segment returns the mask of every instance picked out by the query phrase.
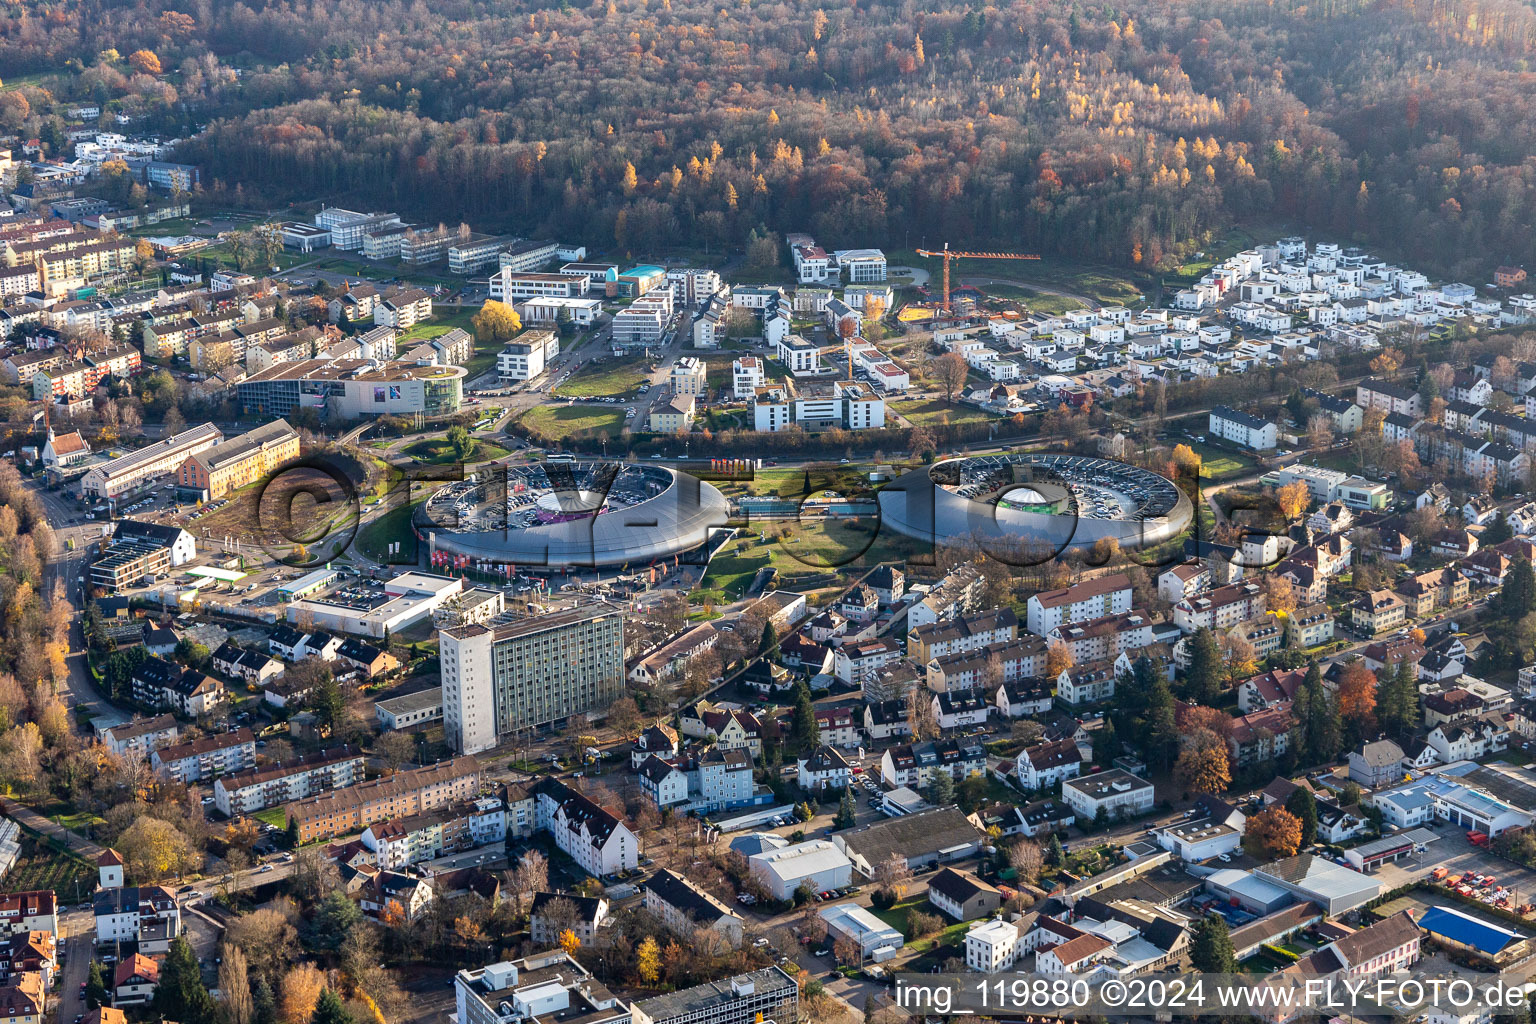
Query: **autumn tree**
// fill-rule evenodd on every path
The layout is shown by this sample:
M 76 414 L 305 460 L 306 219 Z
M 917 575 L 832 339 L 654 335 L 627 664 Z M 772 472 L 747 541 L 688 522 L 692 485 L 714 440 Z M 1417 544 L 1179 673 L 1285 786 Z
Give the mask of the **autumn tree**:
M 1297 605 L 1296 590 L 1290 579 L 1275 572 L 1270 572 L 1261 576 L 1261 585 L 1264 589 L 1267 609 L 1273 613 L 1289 614 L 1294 611 Z
M 1200 455 L 1194 451 L 1189 445 L 1181 443 L 1175 446 L 1172 452 L 1171 459 L 1177 473 L 1191 477 L 1197 477 L 1201 471 L 1202 461 Z
M 174 825 L 160 818 L 145 816 L 140 818 L 119 836 L 116 844 L 124 859 L 128 877 L 150 881 L 162 879 L 172 874 L 180 875 L 193 866 L 197 855 L 193 842 Z
M 1403 352 L 1393 347 L 1385 347 L 1370 362 L 1370 367 L 1373 373 L 1384 376 L 1393 374 L 1402 366 L 1404 358 Z
M 1054 680 L 1058 678 L 1062 672 L 1070 670 L 1075 664 L 1075 658 L 1069 645 L 1057 638 L 1052 638 L 1047 643 L 1046 661 L 1044 674 L 1047 679 Z
M 1293 814 L 1281 807 L 1275 806 L 1259 812 L 1247 820 L 1243 840 L 1244 849 L 1254 858 L 1265 861 L 1294 855 L 1300 847 L 1302 836 L 1301 823 Z
M 494 300 L 487 300 L 471 321 L 477 340 L 484 345 L 498 344 L 509 340 L 523 330 L 520 316 L 512 305 Z
M 252 1024 L 253 1003 L 246 958 L 240 947 L 226 945 L 218 971 L 219 987 L 222 1002 L 225 1024 Z
M 314 964 L 306 962 L 290 968 L 282 979 L 281 1013 L 284 1024 L 308 1024 L 321 994 L 325 989 L 325 976 Z
M 159 58 L 154 52 L 147 49 L 140 49 L 130 54 L 129 63 L 137 71 L 144 74 L 159 76 L 162 72 L 162 66 Z
M 636 950 L 636 969 L 639 979 L 646 984 L 655 984 L 659 980 L 661 972 L 661 950 L 655 937 L 647 935 L 640 943 Z
M 1224 791 L 1231 783 L 1230 764 L 1226 743 L 1215 733 L 1202 729 L 1186 737 L 1183 747 L 1175 764 L 1175 778 L 1180 786 L 1189 792 L 1203 794 L 1212 794 Z
M 1338 712 L 1352 743 L 1358 742 L 1375 734 L 1377 726 L 1375 714 L 1377 678 L 1362 660 L 1356 659 L 1346 664 L 1340 674 L 1337 689 L 1337 702 Z
M 914 692 L 909 696 L 907 704 L 907 721 L 915 741 L 936 739 L 942 734 L 937 711 L 930 695 L 925 690 L 921 692 Z
M 559 945 L 569 955 L 574 957 L 581 946 L 581 940 L 574 930 L 570 928 L 565 928 L 559 934 Z
M 1310 492 L 1306 482 L 1298 480 L 1281 486 L 1275 490 L 1275 502 L 1282 516 L 1289 521 L 1293 521 L 1305 512 L 1310 502 Z

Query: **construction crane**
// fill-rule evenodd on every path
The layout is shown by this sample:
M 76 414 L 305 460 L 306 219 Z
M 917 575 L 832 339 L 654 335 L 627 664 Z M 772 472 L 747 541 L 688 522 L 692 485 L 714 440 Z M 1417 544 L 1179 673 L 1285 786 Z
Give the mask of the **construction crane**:
M 1040 255 L 996 252 L 952 251 L 946 241 L 943 251 L 934 251 L 922 249 L 915 250 L 920 256 L 943 259 L 943 288 L 941 305 L 947 315 L 951 310 L 950 297 L 950 264 L 953 259 L 964 258 L 1030 260 L 1040 260 Z

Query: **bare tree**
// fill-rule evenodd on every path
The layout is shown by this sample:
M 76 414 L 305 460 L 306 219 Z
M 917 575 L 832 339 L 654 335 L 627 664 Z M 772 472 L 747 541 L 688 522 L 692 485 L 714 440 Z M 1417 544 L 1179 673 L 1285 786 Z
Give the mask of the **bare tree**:
M 945 394 L 946 402 L 952 403 L 957 393 L 963 389 L 968 376 L 969 369 L 963 357 L 959 353 L 950 352 L 929 363 L 929 369 L 939 383 Z

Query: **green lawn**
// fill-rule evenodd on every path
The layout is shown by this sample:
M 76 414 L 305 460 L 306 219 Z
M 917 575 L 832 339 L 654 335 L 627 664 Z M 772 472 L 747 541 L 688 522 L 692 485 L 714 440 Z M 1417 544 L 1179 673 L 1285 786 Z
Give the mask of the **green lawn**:
M 553 391 L 556 395 L 566 397 L 594 396 L 598 397 L 625 396 L 634 393 L 640 385 L 648 380 L 649 360 L 641 358 L 620 361 L 608 360 L 590 363 Z
M 1212 480 L 1221 480 L 1250 473 L 1256 468 L 1256 463 L 1251 457 L 1223 448 L 1218 448 L 1207 444 L 1193 443 L 1189 446 L 1201 457 L 1201 477 Z
M 357 532 L 355 543 L 364 555 L 376 561 L 388 560 L 388 544 L 397 541 L 401 543 L 401 558 L 411 558 L 415 550 L 414 536 L 411 530 L 411 518 L 419 500 L 395 507 L 363 525 Z
M 255 813 L 251 816 L 255 819 L 278 828 L 287 828 L 286 810 L 282 807 L 272 807 Z
M 624 429 L 624 414 L 616 409 L 577 405 L 544 405 L 526 411 L 518 420 L 532 433 L 542 440 L 556 440 L 604 434 L 611 438 L 618 436 Z
M 446 439 L 428 439 L 413 443 L 400 450 L 400 453 L 420 463 L 429 464 L 457 463 L 458 457 L 453 448 Z M 476 438 L 476 448 L 467 461 L 472 463 L 488 461 L 503 458 L 510 454 L 509 450 L 492 442 Z
M 432 339 L 445 334 L 458 327 L 473 335 L 472 319 L 476 311 L 454 307 L 441 307 L 434 305 L 433 316 L 430 320 L 418 323 L 399 336 L 397 343 L 399 348 L 404 349 L 407 342 Z
M 906 935 L 908 931 L 908 911 L 915 910 L 938 916 L 945 921 L 949 920 L 929 903 L 925 896 L 911 896 L 900 901 L 887 910 L 873 909 L 873 914 L 889 925 Z M 919 954 L 926 953 L 941 945 L 961 944 L 970 922 L 958 922 L 947 926 L 937 934 L 918 939 L 908 939 L 903 949 Z
M 743 530 L 740 537 L 726 545 L 711 561 L 708 571 L 693 597 L 694 602 L 739 598 L 759 568 L 770 564 L 786 577 L 816 576 L 835 568 L 871 566 L 880 562 L 905 561 L 922 552 L 920 543 L 879 525 L 877 517 L 857 519 L 762 521 Z M 760 542 L 759 533 L 767 539 Z
M 890 402 L 890 408 L 916 425 L 951 424 L 991 421 L 997 419 L 973 406 L 958 404 L 949 404 L 940 399 L 917 399 Z
M 743 550 L 743 541 L 732 542 L 711 560 L 708 571 L 698 587 L 700 591 L 720 592 L 727 600 L 735 600 L 741 596 L 760 568 L 771 563 L 772 545 L 756 545 L 753 537 L 754 545 Z

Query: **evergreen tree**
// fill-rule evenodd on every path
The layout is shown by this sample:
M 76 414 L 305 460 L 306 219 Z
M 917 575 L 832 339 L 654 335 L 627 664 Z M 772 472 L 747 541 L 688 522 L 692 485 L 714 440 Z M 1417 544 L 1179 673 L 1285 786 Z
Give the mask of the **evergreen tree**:
M 301 840 L 299 824 L 296 817 L 290 817 L 287 826 L 287 838 L 290 849 L 296 849 L 299 847 Z
M 856 822 L 856 807 L 851 789 L 845 789 L 834 822 L 834 827 L 839 830 L 853 827 Z
M 1167 681 L 1158 678 L 1151 689 L 1146 720 L 1144 756 L 1152 763 L 1165 770 L 1170 766 L 1177 750 L 1179 737 L 1175 716 L 1173 697 Z
M 777 649 L 779 641 L 773 622 L 769 620 L 764 623 L 758 650 L 759 654 L 767 654 Z
M 1393 738 L 1400 741 L 1411 734 L 1417 726 L 1421 715 L 1416 670 L 1410 662 L 1403 660 L 1396 671 L 1380 679 L 1376 691 L 1376 717 L 1383 731 Z
M 820 742 L 819 729 L 807 684 L 802 679 L 797 686 L 796 699 L 791 721 L 791 736 L 798 749 L 805 753 L 813 750 Z
M 1440 396 L 1439 384 L 1430 373 L 1426 372 L 1421 375 L 1418 386 L 1418 390 L 1424 410 L 1428 410 L 1434 399 Z
M 1309 846 L 1316 842 L 1318 820 L 1316 800 L 1312 792 L 1304 787 L 1299 787 L 1285 802 L 1284 808 L 1300 821 L 1302 829 L 1302 846 Z
M 316 1004 L 314 1012 L 311 1018 L 311 1024 L 354 1024 L 354 1020 L 341 1001 L 339 997 L 333 989 L 327 987 L 321 994 Z
M 1512 538 L 1513 532 L 1506 518 L 1502 513 L 1495 515 L 1493 519 L 1487 524 L 1479 538 L 1479 546 L 1484 547 L 1496 545 Z
M 1044 856 L 1044 860 L 1047 865 L 1053 867 L 1060 867 L 1065 861 L 1065 851 L 1058 834 L 1053 833 L 1051 839 Z
M 944 807 L 954 803 L 954 783 L 946 771 L 936 771 L 929 786 L 927 795 L 929 802 L 938 807 Z
M 86 990 L 86 1004 L 88 1009 L 95 1009 L 105 1004 L 108 999 L 108 993 L 105 983 L 102 964 L 98 961 L 93 960 L 90 966 Z
M 336 891 L 328 894 L 322 901 L 315 914 L 313 943 L 317 948 L 334 950 L 339 948 L 353 928 L 363 921 L 363 915 L 356 902 L 342 892 Z
M 1230 974 L 1237 970 L 1235 953 L 1225 919 L 1221 915 L 1212 913 L 1202 918 L 1196 929 L 1190 949 L 1191 960 L 1196 969 L 1205 973 Z
M 1536 608 L 1536 577 L 1533 573 L 1531 564 L 1526 558 L 1515 558 L 1499 592 L 1495 609 L 1498 615 L 1511 619 L 1518 619 Z
M 168 1019 L 185 1022 L 210 1021 L 215 1010 L 212 999 L 202 981 L 198 961 L 186 936 L 182 935 L 173 941 L 161 970 L 159 985 L 155 993 L 154 1002 L 156 1011 Z
M 1184 692 L 1186 699 L 1192 703 L 1209 707 L 1215 707 L 1220 701 L 1223 664 L 1220 647 L 1213 631 L 1203 626 L 1196 630 L 1191 640 L 1189 664 L 1185 676 Z
M 254 985 L 252 993 L 252 1013 L 251 1024 L 278 1024 L 278 1011 L 275 998 L 270 987 L 265 979 L 259 979 Z
M 333 727 L 341 718 L 345 709 L 345 698 L 339 685 L 329 671 L 324 671 L 321 676 L 308 700 L 308 706 L 322 725 Z
M 1307 763 L 1315 763 L 1336 758 L 1342 743 L 1342 724 L 1335 702 L 1322 683 L 1321 671 L 1314 661 L 1310 666 L 1298 695 L 1295 710 L 1301 729 L 1301 738 Z
M 1132 718 L 1139 717 L 1147 710 L 1152 689 L 1160 676 L 1156 667 L 1149 658 L 1144 655 L 1133 661 L 1129 685 L 1117 688 L 1115 703 L 1122 713 Z
M 1106 714 L 1100 727 L 1092 737 L 1092 743 L 1094 759 L 1102 763 L 1106 763 L 1121 755 L 1121 743 L 1112 716 Z

